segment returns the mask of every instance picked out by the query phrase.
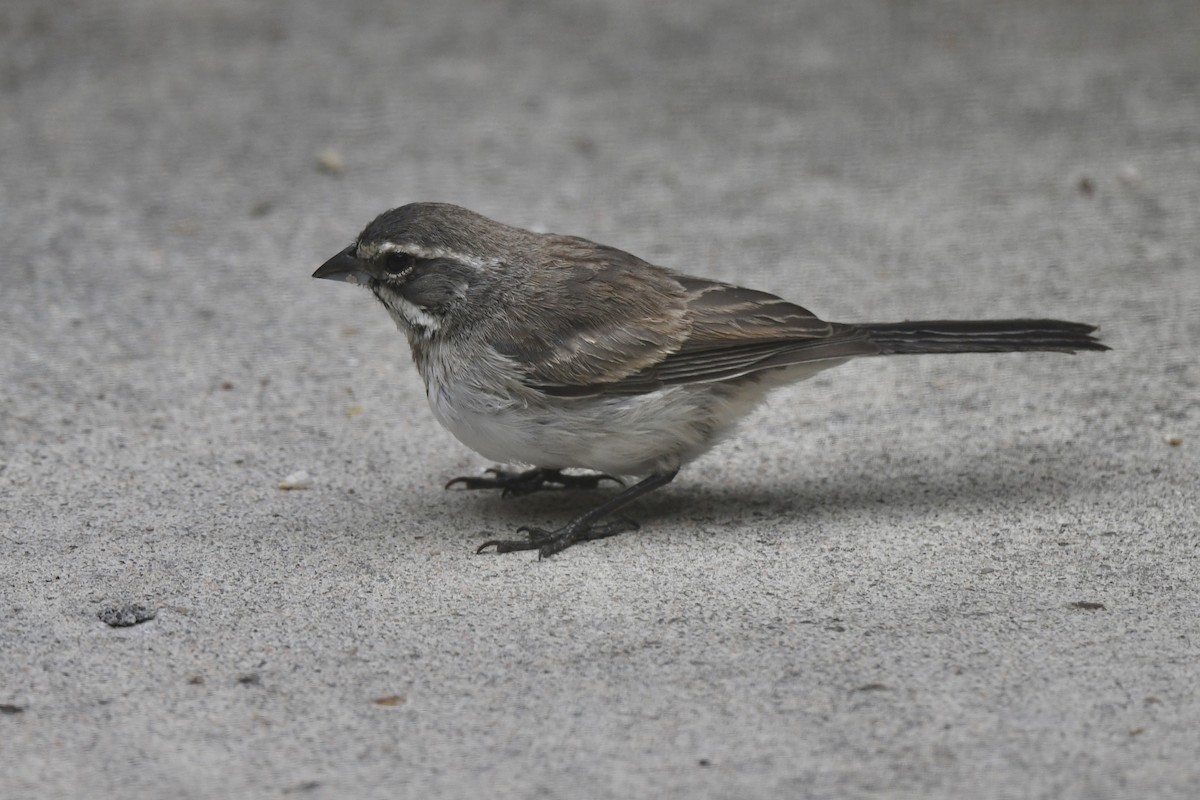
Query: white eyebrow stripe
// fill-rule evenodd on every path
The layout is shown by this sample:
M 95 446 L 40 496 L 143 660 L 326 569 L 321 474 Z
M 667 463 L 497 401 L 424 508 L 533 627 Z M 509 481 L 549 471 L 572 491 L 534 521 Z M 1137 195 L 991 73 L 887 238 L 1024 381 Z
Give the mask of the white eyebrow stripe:
M 400 243 L 384 242 L 377 245 L 359 245 L 359 257 L 368 259 L 389 253 L 404 253 L 417 258 L 430 260 L 437 259 L 449 259 L 479 269 L 497 264 L 495 260 L 486 260 L 467 255 L 444 248 L 429 248 L 411 243 Z

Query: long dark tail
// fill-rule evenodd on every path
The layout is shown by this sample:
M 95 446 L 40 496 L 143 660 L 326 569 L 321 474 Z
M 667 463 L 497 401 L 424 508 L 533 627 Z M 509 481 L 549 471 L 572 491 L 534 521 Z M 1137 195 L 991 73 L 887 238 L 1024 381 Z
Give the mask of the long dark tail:
M 881 354 L 961 353 L 980 352 L 1051 351 L 1073 353 L 1081 350 L 1100 351 L 1111 349 L 1092 336 L 1097 326 L 1067 321 L 1043 319 L 1019 319 L 1013 320 L 950 321 L 943 320 L 890 323 L 870 323 L 855 326 L 866 331 L 870 341 L 880 348 Z

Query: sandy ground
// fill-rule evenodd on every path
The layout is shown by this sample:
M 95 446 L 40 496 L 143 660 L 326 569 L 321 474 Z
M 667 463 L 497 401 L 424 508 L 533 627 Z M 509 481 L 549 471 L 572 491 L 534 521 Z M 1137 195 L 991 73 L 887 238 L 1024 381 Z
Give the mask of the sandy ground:
M 332 3 L 7 0 L 0 8 L 0 336 L 0 758 L 2 798 L 772 797 L 1196 797 L 1200 792 L 1199 614 L 1200 342 L 1200 3 L 1178 2 L 684 2 Z M 1112 353 L 901 358 L 849 365 L 780 393 L 732 439 L 633 510 L 645 528 L 538 563 L 530 554 L 474 556 L 474 546 L 523 524 L 556 525 L 597 500 L 580 491 L 518 500 L 441 489 L 446 479 L 489 466 L 435 425 L 401 337 L 367 294 L 308 276 L 380 210 L 412 200 L 451 200 L 512 224 L 589 236 L 678 269 L 775 291 L 835 320 L 1048 315 L 1100 323 Z M 279 481 L 303 469 L 312 487 L 283 492 Z

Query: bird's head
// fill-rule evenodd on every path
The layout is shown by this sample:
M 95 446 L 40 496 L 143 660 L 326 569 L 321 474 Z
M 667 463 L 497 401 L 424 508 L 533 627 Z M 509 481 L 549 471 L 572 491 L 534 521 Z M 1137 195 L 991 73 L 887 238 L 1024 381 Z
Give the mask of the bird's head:
M 312 277 L 344 281 L 371 289 L 399 326 L 417 340 L 430 338 L 454 321 L 470 315 L 455 312 L 468 310 L 474 294 L 502 280 L 505 274 L 514 270 L 527 232 L 498 223 L 461 207 L 440 203 L 412 203 L 384 212 L 371 222 L 351 245 L 328 260 L 314 272 Z

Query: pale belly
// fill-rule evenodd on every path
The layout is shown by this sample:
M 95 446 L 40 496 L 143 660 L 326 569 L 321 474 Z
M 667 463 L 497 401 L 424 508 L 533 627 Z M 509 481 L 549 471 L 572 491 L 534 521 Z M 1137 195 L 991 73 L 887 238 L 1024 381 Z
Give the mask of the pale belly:
M 635 397 L 598 400 L 567 400 L 531 407 L 508 405 L 451 404 L 444 395 L 439 403 L 431 392 L 429 400 L 435 417 L 462 443 L 485 457 L 501 463 L 519 463 L 550 468 L 579 467 L 617 474 L 639 474 L 674 469 L 708 447 L 712 432 L 697 398 L 680 397 L 685 391 L 674 389 Z
M 768 374 L 736 384 L 710 383 L 672 387 L 642 395 L 575 399 L 543 398 L 535 402 L 522 402 L 510 398 L 482 397 L 477 393 L 452 392 L 447 385 L 427 385 L 429 404 L 438 421 L 467 447 L 498 463 L 518 463 L 549 468 L 581 467 L 609 473 L 634 475 L 675 470 L 718 443 L 772 388 L 804 378 L 835 362 L 824 362 L 819 365 L 805 365 L 805 369 Z

